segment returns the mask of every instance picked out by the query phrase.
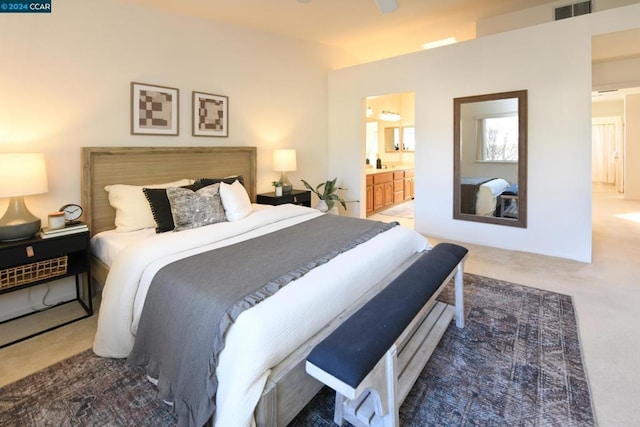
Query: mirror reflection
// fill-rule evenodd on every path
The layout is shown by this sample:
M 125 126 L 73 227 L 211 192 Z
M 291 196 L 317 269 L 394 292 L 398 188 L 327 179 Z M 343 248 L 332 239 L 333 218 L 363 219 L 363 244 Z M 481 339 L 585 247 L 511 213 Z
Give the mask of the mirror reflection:
M 384 132 L 385 150 L 386 152 L 409 151 L 415 151 L 415 126 L 403 126 L 401 127 L 385 127 Z
M 454 218 L 458 219 L 521 227 L 526 227 L 526 189 L 527 91 L 515 91 L 454 99 Z
M 400 140 L 401 142 L 400 133 L 400 127 L 385 127 L 384 131 L 385 151 L 387 152 L 400 151 Z

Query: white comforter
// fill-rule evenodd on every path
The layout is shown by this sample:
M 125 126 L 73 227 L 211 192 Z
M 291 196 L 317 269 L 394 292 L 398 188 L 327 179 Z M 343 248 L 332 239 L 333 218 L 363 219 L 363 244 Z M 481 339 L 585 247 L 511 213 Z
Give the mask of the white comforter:
M 494 216 L 494 213 L 497 207 L 497 197 L 510 185 L 507 181 L 501 178 L 496 178 L 479 186 L 476 201 L 476 214 L 486 216 Z
M 221 353 L 217 373 L 219 383 L 215 426 L 247 426 L 253 424 L 253 413 L 272 367 L 276 365 L 306 340 L 344 310 L 358 297 L 412 254 L 427 248 L 427 241 L 416 232 L 402 227 L 396 227 L 316 268 L 300 279 L 291 283 L 269 299 L 242 313 L 228 332 L 225 349 Z M 159 234 L 127 246 L 114 261 L 103 290 L 97 331 L 94 343 L 94 352 L 99 356 L 120 358 L 127 357 L 133 346 L 137 325 L 149 284 L 156 271 L 169 262 L 189 255 L 251 238 L 313 218 L 321 214 L 317 210 L 291 205 L 283 205 L 273 208 L 257 210 L 241 221 L 223 223 L 186 231 Z

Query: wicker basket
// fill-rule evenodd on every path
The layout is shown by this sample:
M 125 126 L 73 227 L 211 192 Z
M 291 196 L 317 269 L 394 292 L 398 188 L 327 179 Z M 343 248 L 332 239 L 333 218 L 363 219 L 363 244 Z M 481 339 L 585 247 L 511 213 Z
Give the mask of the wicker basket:
M 49 278 L 66 274 L 67 270 L 67 255 L 60 257 L 0 270 L 0 291 L 16 286 L 30 283 Z

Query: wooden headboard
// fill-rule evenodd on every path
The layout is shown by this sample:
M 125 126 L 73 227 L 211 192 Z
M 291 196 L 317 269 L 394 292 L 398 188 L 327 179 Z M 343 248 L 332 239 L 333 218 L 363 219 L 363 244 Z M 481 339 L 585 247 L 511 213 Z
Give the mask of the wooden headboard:
M 168 182 L 184 178 L 217 178 L 242 174 L 247 191 L 252 202 L 256 200 L 256 147 L 82 147 L 82 204 L 84 211 L 84 218 L 93 234 L 114 228 L 115 210 L 110 206 L 105 186 L 115 184 L 141 185 Z

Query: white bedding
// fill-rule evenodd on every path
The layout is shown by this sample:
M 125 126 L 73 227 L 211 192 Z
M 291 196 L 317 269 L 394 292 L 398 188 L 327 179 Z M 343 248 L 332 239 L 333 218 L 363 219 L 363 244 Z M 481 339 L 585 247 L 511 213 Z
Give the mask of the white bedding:
M 476 215 L 493 216 L 497 205 L 497 198 L 505 189 L 509 187 L 509 183 L 505 180 L 501 178 L 497 178 L 480 185 L 478 191 L 476 201 Z
M 110 267 L 114 262 L 118 254 L 122 252 L 126 247 L 138 241 L 150 238 L 156 234 L 155 228 L 144 228 L 144 229 L 128 232 L 117 232 L 115 229 L 99 233 L 91 238 L 90 245 L 91 254 Z
M 123 251 L 126 247 L 134 242 L 150 238 L 156 235 L 155 228 L 145 228 L 139 230 L 128 232 L 119 232 L 114 229 L 99 233 L 92 237 L 90 243 L 90 250 L 93 256 L 97 258 L 107 266 L 111 267 L 118 254 Z M 273 208 L 269 205 L 252 204 L 252 211 Z
M 402 227 L 394 228 L 314 269 L 260 304 L 242 313 L 227 334 L 225 349 L 221 353 L 216 373 L 219 381 L 215 426 L 247 426 L 252 424 L 254 409 L 263 389 L 271 368 L 339 314 L 374 284 L 415 252 L 426 249 L 427 241 L 416 232 Z M 106 357 L 126 357 L 132 349 L 139 318 L 148 286 L 154 274 L 165 264 L 179 258 L 254 237 L 322 215 L 314 209 L 291 205 L 282 205 L 272 208 L 255 210 L 246 218 L 240 221 L 215 224 L 200 228 L 173 233 L 154 234 L 144 239 L 137 238 L 123 247 L 113 262 L 104 288 L 94 346 L 95 354 Z

